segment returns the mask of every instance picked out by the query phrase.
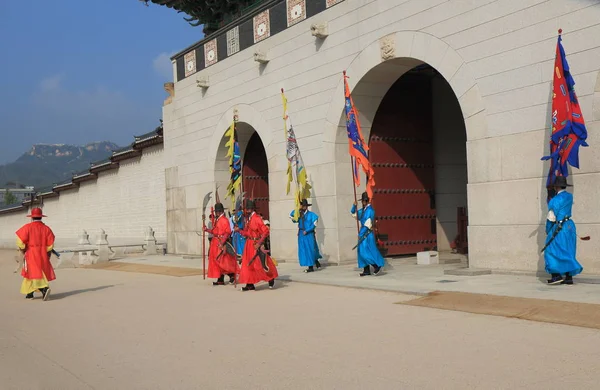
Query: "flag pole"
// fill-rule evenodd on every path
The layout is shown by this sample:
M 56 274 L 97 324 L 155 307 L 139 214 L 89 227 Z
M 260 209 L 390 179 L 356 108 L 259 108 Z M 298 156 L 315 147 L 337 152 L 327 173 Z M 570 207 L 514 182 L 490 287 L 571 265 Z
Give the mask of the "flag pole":
M 356 218 L 357 233 L 360 233 L 359 221 L 358 216 L 357 191 L 356 193 L 356 189 L 355 178 L 354 165 L 355 167 L 354 157 L 351 156 L 351 163 L 352 181 L 354 194 L 354 198 L 356 206 Z

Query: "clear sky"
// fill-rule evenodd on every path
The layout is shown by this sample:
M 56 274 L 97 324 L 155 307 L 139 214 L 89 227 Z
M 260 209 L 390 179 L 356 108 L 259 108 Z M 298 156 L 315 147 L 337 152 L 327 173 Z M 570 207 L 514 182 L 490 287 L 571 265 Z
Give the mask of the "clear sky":
M 164 82 L 173 80 L 169 56 L 202 39 L 202 27 L 191 27 L 176 11 L 153 4 L 147 7 L 138 0 L 39 0 L 17 1 L 0 0 L 0 164 L 13 161 L 35 143 L 61 143 L 81 145 L 96 141 L 111 141 L 123 146 L 133 141 L 133 136 L 153 130 L 159 123 L 163 101 L 168 96 L 163 87 Z

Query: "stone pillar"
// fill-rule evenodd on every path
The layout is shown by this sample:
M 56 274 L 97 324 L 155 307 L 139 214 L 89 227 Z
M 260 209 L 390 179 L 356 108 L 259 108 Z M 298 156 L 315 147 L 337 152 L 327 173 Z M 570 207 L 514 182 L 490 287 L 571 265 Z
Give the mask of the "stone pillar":
M 85 230 L 82 230 L 82 232 L 78 237 L 78 245 L 90 245 L 89 238 L 89 236 Z
M 145 244 L 145 248 L 144 255 L 156 255 L 157 253 L 156 241 L 155 237 L 155 233 L 151 227 L 147 227 L 145 231 L 145 238 L 144 240 Z
M 89 252 L 77 252 L 79 266 L 80 265 L 90 265 L 93 263 L 92 254 L 91 248 Z M 78 246 L 84 246 L 82 247 L 90 246 L 89 237 L 88 233 L 84 230 L 78 235 Z M 80 249 L 86 249 L 84 248 L 77 248 Z
M 103 229 L 101 229 L 100 232 L 96 245 L 98 246 L 98 257 L 97 261 L 98 263 L 107 262 L 109 261 L 110 253 L 109 244 L 107 240 L 107 235 Z

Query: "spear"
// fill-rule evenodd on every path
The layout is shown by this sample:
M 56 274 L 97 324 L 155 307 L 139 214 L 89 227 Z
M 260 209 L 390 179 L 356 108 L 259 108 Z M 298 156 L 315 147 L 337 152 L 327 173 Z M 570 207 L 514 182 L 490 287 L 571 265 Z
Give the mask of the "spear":
M 203 202 L 202 215 L 202 222 L 203 226 L 202 237 L 202 244 L 203 272 L 203 279 L 206 279 L 206 258 L 205 237 L 205 230 L 206 226 L 205 221 L 206 217 L 205 212 L 207 206 L 210 201 L 211 197 L 212 191 L 205 195 Z

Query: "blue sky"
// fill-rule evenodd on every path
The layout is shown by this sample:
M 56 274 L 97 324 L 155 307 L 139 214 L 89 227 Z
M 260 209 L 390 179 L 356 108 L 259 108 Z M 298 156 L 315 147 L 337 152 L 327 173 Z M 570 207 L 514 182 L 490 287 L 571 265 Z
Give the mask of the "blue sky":
M 30 0 L 26 6 L 19 1 L 0 1 L 0 85 L 2 92 L 0 96 L 0 164 L 13 161 L 35 143 L 62 143 L 82 145 L 89 142 L 107 140 L 123 146 L 133 141 L 133 136 L 153 130 L 159 123 L 163 101 L 167 95 L 163 88 L 164 81 L 172 81 L 172 67 L 168 57 L 202 38 L 202 27 L 191 27 L 175 10 L 151 4 L 147 7 L 138 0 Z

